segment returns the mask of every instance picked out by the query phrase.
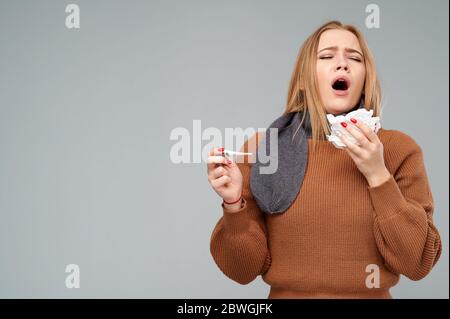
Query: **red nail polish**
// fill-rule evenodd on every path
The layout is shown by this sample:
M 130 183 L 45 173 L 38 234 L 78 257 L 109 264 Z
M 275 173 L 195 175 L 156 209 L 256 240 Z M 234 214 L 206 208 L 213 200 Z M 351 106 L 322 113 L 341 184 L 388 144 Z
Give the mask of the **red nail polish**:
M 347 125 L 347 123 L 343 122 L 341 122 L 341 125 L 345 128 Z
M 223 152 L 224 150 L 224 148 L 222 147 L 218 149 L 219 152 Z
M 351 122 L 356 123 L 357 123 L 357 120 L 353 118 L 352 117 Z

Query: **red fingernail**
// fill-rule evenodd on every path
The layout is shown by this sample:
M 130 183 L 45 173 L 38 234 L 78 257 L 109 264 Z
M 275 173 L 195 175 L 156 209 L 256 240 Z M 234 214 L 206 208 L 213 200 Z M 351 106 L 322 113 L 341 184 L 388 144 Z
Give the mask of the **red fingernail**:
M 357 120 L 353 118 L 351 118 L 351 122 L 356 123 L 357 123 Z
M 224 150 L 224 148 L 222 147 L 218 149 L 219 152 L 223 152 Z
M 341 122 L 341 125 L 345 128 L 347 125 L 347 123 L 343 122 Z

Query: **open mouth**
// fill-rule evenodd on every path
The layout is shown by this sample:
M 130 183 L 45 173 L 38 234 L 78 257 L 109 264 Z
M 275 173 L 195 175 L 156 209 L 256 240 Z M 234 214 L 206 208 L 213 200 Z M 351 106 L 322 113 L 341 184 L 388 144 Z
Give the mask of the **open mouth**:
M 334 90 L 341 91 L 345 91 L 349 88 L 349 84 L 347 80 L 343 78 L 337 78 L 332 85 L 332 87 Z

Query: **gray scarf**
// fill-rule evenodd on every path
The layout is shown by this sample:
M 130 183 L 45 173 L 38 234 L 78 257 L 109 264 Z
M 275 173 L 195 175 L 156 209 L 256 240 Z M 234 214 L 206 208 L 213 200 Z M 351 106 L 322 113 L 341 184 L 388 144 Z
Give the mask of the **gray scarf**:
M 308 157 L 308 143 L 307 138 L 311 137 L 312 133 L 309 112 L 298 111 L 289 113 L 281 116 L 274 121 L 265 132 L 265 137 L 260 141 L 256 156 L 256 162 L 251 165 L 250 187 L 256 202 L 262 211 L 269 214 L 276 213 L 281 213 L 287 210 L 296 198 L 299 192 L 306 172 L 306 168 Z M 278 168 L 273 174 L 261 174 L 260 167 L 264 167 L 268 165 L 259 160 L 263 156 L 269 159 L 269 163 L 278 162 Z M 278 154 L 270 154 L 270 128 L 277 128 L 278 146 Z M 349 112 L 365 107 L 362 97 L 358 104 L 348 112 L 339 114 L 344 116 Z M 302 123 L 303 114 L 305 118 Z

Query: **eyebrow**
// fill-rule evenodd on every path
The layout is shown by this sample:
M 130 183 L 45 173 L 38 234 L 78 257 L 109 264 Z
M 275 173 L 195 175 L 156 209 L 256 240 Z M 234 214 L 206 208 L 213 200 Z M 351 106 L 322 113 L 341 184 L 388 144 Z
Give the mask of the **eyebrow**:
M 357 53 L 361 55 L 361 57 L 364 57 L 362 53 L 357 50 L 350 48 L 346 48 L 344 49 L 346 52 Z M 331 50 L 335 51 L 339 48 L 336 46 L 334 46 L 330 47 L 324 48 L 317 52 L 320 53 L 322 51 L 327 50 Z

